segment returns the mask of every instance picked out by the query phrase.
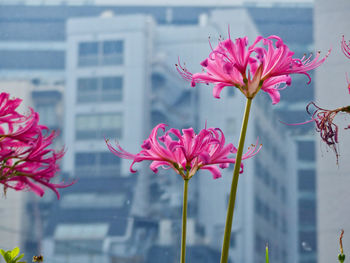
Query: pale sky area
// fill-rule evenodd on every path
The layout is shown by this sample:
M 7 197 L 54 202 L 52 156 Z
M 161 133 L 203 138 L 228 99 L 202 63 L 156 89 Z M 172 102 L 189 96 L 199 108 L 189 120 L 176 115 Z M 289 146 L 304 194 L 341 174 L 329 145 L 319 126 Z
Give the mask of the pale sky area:
M 59 4 L 72 5 L 93 4 L 100 5 L 122 5 L 149 6 L 153 5 L 162 6 L 225 6 L 240 6 L 244 4 L 250 5 L 254 4 L 260 6 L 280 5 L 301 4 L 308 4 L 313 3 L 313 0 L 261 0 L 257 1 L 247 0 L 147 0 L 149 1 L 141 0 L 0 0 L 0 5 L 1 3 L 12 4 L 21 4 L 25 3 L 29 5 L 55 5 Z

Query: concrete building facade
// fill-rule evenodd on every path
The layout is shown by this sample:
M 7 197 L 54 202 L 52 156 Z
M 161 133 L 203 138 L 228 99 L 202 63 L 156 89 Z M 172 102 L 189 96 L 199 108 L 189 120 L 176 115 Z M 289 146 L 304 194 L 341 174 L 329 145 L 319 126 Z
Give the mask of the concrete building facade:
M 24 33 L 19 41 L 13 32 L 23 27 L 22 20 L 8 17 L 20 11 L 16 6 L 2 6 L 3 26 L 7 30 L 2 36 L 2 76 L 20 76 L 27 79 L 42 78 L 66 82 L 64 139 L 68 149 L 64 164 L 65 171 L 69 176 L 78 178 L 82 187 L 74 186 L 69 194 L 52 207 L 61 214 L 51 216 L 52 225 L 46 229 L 46 247 L 51 255 L 64 254 L 60 259 L 71 261 L 82 257 L 87 260 L 101 260 L 100 252 L 105 250 L 108 259 L 120 258 L 126 246 L 141 236 L 146 226 L 150 229 L 150 244 L 154 242 L 163 245 L 177 243 L 167 233 L 169 229 L 178 229 L 178 224 L 168 219 L 180 214 L 181 200 L 181 180 L 164 178 L 159 179 L 148 173 L 148 167 L 139 167 L 139 175 L 128 175 L 128 161 L 119 162 L 107 152 L 102 137 L 118 138 L 119 142 L 132 152 L 136 152 L 140 144 L 155 124 L 165 122 L 176 128 L 194 126 L 198 132 L 208 120 L 208 125 L 221 127 L 231 140 L 237 144 L 240 123 L 243 112 L 243 102 L 241 94 L 229 88 L 223 92 L 224 98 L 220 101 L 213 99 L 209 87 L 187 88 L 188 84 L 178 79 L 173 64 L 177 63 L 178 55 L 185 61 L 189 69 L 200 70 L 198 62 L 203 60 L 210 51 L 207 41 L 209 34 L 213 42 L 221 35 L 227 36 L 227 24 L 230 24 L 232 38 L 248 35 L 251 41 L 257 34 L 273 34 L 275 29 L 270 24 L 280 24 L 278 33 L 285 34 L 287 43 L 294 45 L 306 36 L 298 37 L 299 27 L 310 29 L 308 20 L 302 20 L 302 26 L 288 26 L 278 22 L 288 18 L 288 24 L 293 21 L 288 15 L 304 18 L 312 14 L 312 8 L 299 6 L 293 8 L 272 6 L 261 9 L 253 5 L 230 10 L 209 12 L 211 8 L 157 7 L 144 8 L 103 6 L 91 6 L 85 7 L 63 6 L 22 6 L 33 26 L 40 12 L 50 23 L 41 25 L 30 36 Z M 261 116 L 251 119 L 247 144 L 255 142 L 258 134 L 267 149 L 269 144 L 277 144 L 266 151 L 267 158 L 248 161 L 246 173 L 240 180 L 240 190 L 232 239 L 232 262 L 259 262 L 263 257 L 265 240 L 270 242 L 274 259 L 289 262 L 316 262 L 314 239 L 306 240 L 308 245 L 312 244 L 313 255 L 302 260 L 304 235 L 295 236 L 301 224 L 295 214 L 304 202 L 295 201 L 296 192 L 295 167 L 313 169 L 313 160 L 305 164 L 298 164 L 293 156 L 296 150 L 292 142 L 284 137 L 285 131 L 269 128 L 277 126 L 272 117 Z M 226 172 L 222 180 L 213 182 L 208 174 L 202 173 L 191 181 L 192 193 L 189 216 L 193 231 L 189 234 L 190 244 L 204 244 L 216 252 L 220 251 L 228 190 L 226 186 L 230 184 L 231 172 Z M 67 257 L 67 245 L 63 245 L 63 240 L 70 240 L 70 247 L 77 248 L 75 232 L 86 232 L 85 238 L 91 240 L 90 244 L 83 245 L 76 256 Z M 276 108 L 283 114 L 288 110 L 294 117 L 305 106 L 302 102 L 296 111 L 294 99 Z M 265 101 L 255 102 L 256 112 L 267 111 L 273 107 Z M 123 227 L 111 230 L 113 216 L 120 218 L 122 213 L 128 216 L 119 222 Z M 105 199 L 118 201 L 101 209 L 96 209 L 97 204 L 107 203 Z M 315 207 L 315 192 L 312 188 L 306 196 L 314 202 L 310 207 Z M 303 45 L 312 46 L 312 38 L 298 46 L 301 52 L 306 52 Z M 86 256 L 84 250 L 92 245 L 99 249 Z M 135 15 L 122 16 L 118 14 L 146 12 L 153 16 Z M 102 196 L 95 207 L 83 204 Z M 108 18 L 108 12 L 102 17 L 97 17 L 106 10 L 113 11 L 116 16 Z M 310 135 L 298 137 L 298 142 L 310 141 Z M 216 194 L 219 201 L 208 202 L 208 197 Z M 99 230 L 97 236 L 88 235 L 94 227 Z M 104 217 L 97 216 L 106 210 L 114 211 Z M 267 144 L 271 131 L 276 139 Z M 129 243 L 121 244 L 122 237 L 129 237 Z M 90 16 L 82 19 L 66 20 L 76 16 Z M 92 210 L 96 216 L 84 222 Z M 274 158 L 288 159 L 287 164 L 279 160 L 274 163 Z M 161 197 L 161 204 L 148 204 Z M 279 176 L 284 170 L 288 170 L 288 177 Z M 114 193 L 117 188 L 124 193 L 119 196 Z M 102 181 L 108 182 L 109 190 L 103 190 L 105 186 Z M 314 228 L 308 230 L 315 237 L 317 233 Z M 139 228 L 138 234 L 126 230 Z M 21 61 L 38 64 L 25 65 Z M 150 220 L 144 219 L 150 215 L 155 216 Z M 259 135 L 258 129 L 268 136 Z M 273 163 L 272 167 L 266 167 L 266 163 Z M 34 36 L 34 43 L 28 40 Z M 282 225 L 289 225 L 286 231 Z M 102 178 L 93 178 L 97 174 Z M 227 111 L 235 114 L 226 115 Z M 285 252 L 285 247 L 292 248 Z M 18 59 L 13 60 L 14 53 Z
M 336 158 L 334 152 L 329 148 L 319 139 L 320 142 L 316 144 L 317 158 L 317 174 L 318 208 L 317 212 L 318 222 L 318 244 L 319 242 L 318 254 L 319 262 L 329 262 L 335 259 L 340 252 L 338 239 L 342 228 L 346 231 L 343 240 L 344 244 L 344 252 L 350 241 L 350 236 L 346 234 L 350 228 L 349 218 L 350 212 L 347 202 L 349 198 L 349 188 L 350 184 L 349 173 L 350 168 L 348 160 L 350 153 L 347 146 L 350 142 L 348 131 L 343 129 L 349 125 L 349 119 L 338 114 L 334 121 L 339 126 L 339 164 L 337 165 Z M 319 0 L 315 2 L 315 44 L 322 50 L 326 50 L 332 47 L 332 53 L 316 74 L 316 80 L 315 99 L 318 105 L 326 109 L 334 109 L 340 107 L 349 105 L 347 85 L 345 74 L 350 68 L 350 62 L 341 51 L 340 46 L 340 42 L 343 34 L 347 40 L 350 38 L 350 21 L 345 18 L 350 9 L 350 2 L 338 0 L 332 4 L 326 1 Z

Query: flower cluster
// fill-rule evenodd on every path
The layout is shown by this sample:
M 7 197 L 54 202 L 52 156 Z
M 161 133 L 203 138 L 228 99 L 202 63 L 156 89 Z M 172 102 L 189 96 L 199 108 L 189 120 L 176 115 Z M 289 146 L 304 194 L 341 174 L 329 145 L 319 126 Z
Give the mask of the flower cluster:
M 194 86 L 198 83 L 215 84 L 213 91 L 214 97 L 219 98 L 222 90 L 225 86 L 232 86 L 237 88 L 248 98 L 253 99 L 260 89 L 268 93 L 272 100 L 273 105 L 280 101 L 280 93 L 278 91 L 291 84 L 291 79 L 290 74 L 305 74 L 309 79 L 308 83 L 312 82 L 308 72 L 322 64 L 325 60 L 329 53 L 323 58 L 319 60 L 320 56 L 320 51 L 312 60 L 312 55 L 302 57 L 301 59 L 293 58 L 294 52 L 292 52 L 280 37 L 273 35 L 266 38 L 258 36 L 252 45 L 248 47 L 248 37 L 236 39 L 234 43 L 229 36 L 227 40 L 219 41 L 218 45 L 201 64 L 204 72 L 192 74 L 184 67 L 178 64 L 177 69 L 184 79 L 191 81 L 191 85 Z
M 221 177 L 221 173 L 219 167 L 223 169 L 228 167 L 230 163 L 235 163 L 235 158 L 228 156 L 231 154 L 235 154 L 237 150 L 232 143 L 225 145 L 225 137 L 221 130 L 217 128 L 208 128 L 201 130 L 197 135 L 192 128 L 182 130 L 182 135 L 179 130 L 173 128 L 165 132 L 165 124 L 158 124 L 152 131 L 148 139 L 146 139 L 142 145 L 142 150 L 136 154 L 132 154 L 126 151 L 118 144 L 114 147 L 106 140 L 108 147 L 112 153 L 119 157 L 127 159 L 133 160 L 129 171 L 136 172 L 133 168 L 134 164 L 145 160 L 152 161 L 150 168 L 153 172 L 158 173 L 158 167 L 171 168 L 185 179 L 189 179 L 200 169 L 209 170 L 215 179 Z M 246 159 L 255 155 L 261 149 L 255 145 L 250 148 L 247 153 L 243 155 L 242 159 Z M 166 133 L 161 136 L 157 137 L 159 129 Z M 243 171 L 243 165 L 241 165 L 241 174 Z
M 31 109 L 29 115 L 22 115 L 17 110 L 22 100 L 18 99 L 10 99 L 9 93 L 0 93 L 0 183 L 4 185 L 4 189 L 11 188 L 17 190 L 29 189 L 41 197 L 44 193 L 43 185 L 53 190 L 59 199 L 59 194 L 56 188 L 63 188 L 72 184 L 55 184 L 50 181 L 59 170 L 58 162 L 64 154 L 63 150 L 57 152 L 49 147 L 56 136 L 55 132 L 49 132 L 47 127 L 39 124 L 39 115 Z

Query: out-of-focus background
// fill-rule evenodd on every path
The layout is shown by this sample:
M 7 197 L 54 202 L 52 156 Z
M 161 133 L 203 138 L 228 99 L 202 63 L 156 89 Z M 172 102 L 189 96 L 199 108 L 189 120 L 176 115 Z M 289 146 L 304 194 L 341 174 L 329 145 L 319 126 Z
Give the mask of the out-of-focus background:
M 43 254 L 47 263 L 165 263 L 174 263 L 179 261 L 182 194 L 182 179 L 171 170 L 161 171 L 155 176 L 146 165 L 137 165 L 138 174 L 129 173 L 130 162 L 118 159 L 107 150 L 103 137 L 116 140 L 129 151 L 136 153 L 152 128 L 160 122 L 179 129 L 193 127 L 198 131 L 205 126 L 222 128 L 229 142 L 237 145 L 245 99 L 239 91 L 231 87 L 224 88 L 220 101 L 212 97 L 212 86 L 200 85 L 193 88 L 178 75 L 175 66 L 179 57 L 193 73 L 202 69 L 199 64 L 211 51 L 208 38 L 214 47 L 220 37 L 226 38 L 230 27 L 231 39 L 248 36 L 251 44 L 257 35 L 279 35 L 298 57 L 321 50 L 323 57 L 331 47 L 332 53 L 325 63 L 311 75 L 313 81 L 308 85 L 306 76 L 294 76 L 292 86 L 281 92 L 281 102 L 273 107 L 267 94 L 260 92 L 254 100 L 246 143 L 247 148 L 258 136 L 263 148 L 257 156 L 245 162 L 245 172 L 240 177 L 237 203 L 231 238 L 230 263 L 264 263 L 264 247 L 267 242 L 270 248 L 270 262 L 297 263 L 334 263 L 339 252 L 338 239 L 341 228 L 345 229 L 344 252 L 350 255 L 350 174 L 349 157 L 350 133 L 342 128 L 350 123 L 346 116 L 338 116 L 335 122 L 339 124 L 340 157 L 338 166 L 333 152 L 321 141 L 312 124 L 301 126 L 287 126 L 279 122 L 298 123 L 309 119 L 304 107 L 311 101 L 316 101 L 321 107 L 334 108 L 350 104 L 344 72 L 350 72 L 350 61 L 340 52 L 341 35 L 350 40 L 350 2 L 346 0 L 272 0 L 254 1 L 236 0 L 206 1 L 72 0 L 0 0 L 0 90 L 23 99 L 25 106 L 30 106 L 40 113 L 41 123 L 60 131 L 55 147 L 67 149 L 61 165 L 62 169 L 59 179 L 78 180 L 73 186 L 61 190 L 62 198 L 57 201 L 54 194 L 47 192 L 42 199 L 33 194 L 8 191 L 7 196 L 0 199 L 0 247 L 6 250 L 19 246 L 30 262 L 33 255 Z M 225 170 L 221 179 L 213 180 L 208 172 L 200 172 L 189 182 L 188 246 L 187 261 L 193 263 L 219 262 L 232 171 L 231 167 Z

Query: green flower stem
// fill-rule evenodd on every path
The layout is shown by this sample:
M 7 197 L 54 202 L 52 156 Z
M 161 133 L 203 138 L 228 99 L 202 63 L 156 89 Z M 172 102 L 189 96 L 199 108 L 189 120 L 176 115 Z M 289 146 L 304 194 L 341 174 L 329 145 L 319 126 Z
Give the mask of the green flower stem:
M 266 263 L 269 263 L 269 258 L 268 249 L 268 245 L 266 245 Z
M 185 263 L 185 259 L 186 241 L 186 236 L 187 218 L 187 199 L 188 187 L 188 183 L 189 179 L 184 178 L 184 183 L 183 200 L 183 204 L 182 223 L 182 228 L 181 247 L 181 254 L 180 263 Z
M 236 158 L 236 162 L 234 168 L 230 194 L 229 199 L 227 214 L 225 228 L 224 237 L 221 256 L 221 263 L 227 263 L 228 261 L 229 247 L 232 228 L 233 215 L 234 211 L 236 195 L 238 183 L 240 168 L 243 151 L 248 122 L 251 105 L 252 99 L 247 97 L 247 100 L 243 120 L 239 142 Z
M 342 230 L 341 233 L 339 240 L 340 246 L 340 254 L 338 255 L 338 259 L 340 263 L 343 263 L 345 260 L 345 254 L 343 252 L 343 246 L 342 239 L 344 234 L 344 230 Z

